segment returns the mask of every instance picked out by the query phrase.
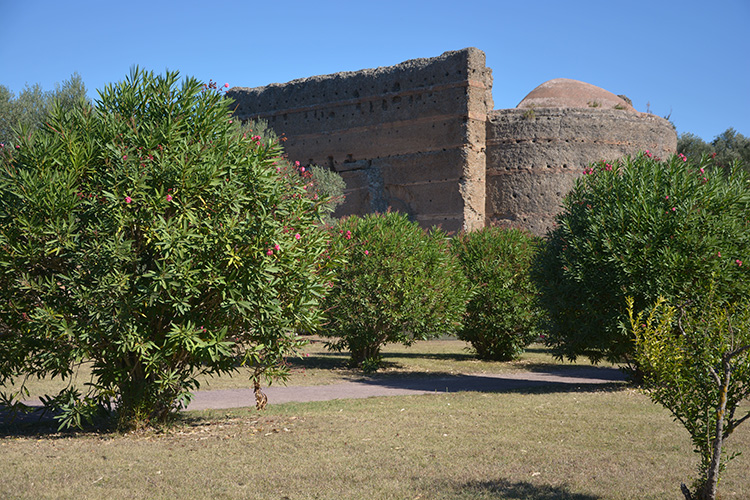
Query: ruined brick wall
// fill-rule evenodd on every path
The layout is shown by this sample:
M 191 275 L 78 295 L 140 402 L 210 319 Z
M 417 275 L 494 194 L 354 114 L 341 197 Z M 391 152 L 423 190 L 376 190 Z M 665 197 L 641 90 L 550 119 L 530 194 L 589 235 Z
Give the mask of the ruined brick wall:
M 491 70 L 486 68 L 484 52 L 474 48 L 444 53 L 437 58 L 412 60 L 390 67 L 313 77 L 257 88 L 232 88 L 226 94 L 236 101 L 236 116 L 243 120 L 265 118 L 276 133 L 286 135 L 285 149 L 290 159 L 328 167 L 341 174 L 347 185 L 345 202 L 336 215 L 368 213 L 392 208 L 409 214 L 425 227 L 439 225 L 449 231 L 480 228 L 485 224 L 485 148 L 487 113 L 493 108 Z
M 523 227 L 538 235 L 543 235 L 551 225 L 565 195 L 573 186 L 586 165 L 599 160 L 612 160 L 648 149 L 655 155 L 665 158 L 676 151 L 676 133 L 667 120 L 650 114 L 611 109 L 591 108 L 535 108 L 497 110 L 490 113 L 487 125 L 487 142 L 486 215 L 488 224 Z

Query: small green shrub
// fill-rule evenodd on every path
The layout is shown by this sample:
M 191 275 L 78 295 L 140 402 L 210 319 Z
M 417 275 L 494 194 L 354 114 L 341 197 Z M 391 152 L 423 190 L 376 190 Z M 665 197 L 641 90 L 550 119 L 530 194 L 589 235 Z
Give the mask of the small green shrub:
M 750 295 L 750 270 L 750 187 L 747 176 L 739 167 L 727 172 L 711 170 L 705 160 L 695 166 L 680 154 L 662 162 L 646 152 L 613 164 L 599 163 L 588 168 L 564 201 L 564 208 L 535 261 L 531 274 L 541 292 L 541 303 L 547 315 L 548 341 L 557 355 L 572 359 L 585 354 L 595 362 L 603 358 L 613 361 L 633 361 L 634 341 L 626 326 L 625 296 L 633 297 L 635 310 L 642 310 L 662 296 L 673 303 L 700 299 L 712 287 L 717 304 L 726 304 Z
M 74 387 L 46 400 L 50 407 L 63 408 L 62 425 L 77 425 L 98 407 L 115 403 L 121 428 L 163 422 L 176 409 L 188 402 L 198 375 L 233 371 L 241 361 L 254 369 L 254 378 L 283 376 L 283 359 L 300 345 L 297 329 L 313 330 L 322 316 L 318 306 L 332 276 L 322 255 L 327 248 L 327 235 L 318 228 L 325 200 L 314 201 L 306 194 L 301 176 L 287 174 L 277 165 L 281 147 L 242 133 L 230 120 L 228 103 L 214 85 L 204 85 L 190 77 L 181 81 L 174 71 L 160 77 L 135 69 L 127 80 L 104 88 L 95 106 L 54 107 L 45 126 L 0 157 L 0 384 L 26 374 L 67 378 L 81 361 L 93 362 L 93 379 L 83 394 Z M 23 390 L 4 399 L 7 404 L 23 395 Z
M 750 418 L 750 412 L 736 416 L 738 406 L 750 396 L 750 309 L 745 301 L 741 306 L 718 307 L 710 299 L 686 309 L 671 306 L 661 297 L 649 311 L 634 314 L 632 298 L 628 300 L 629 327 L 636 340 L 636 357 L 645 374 L 645 384 L 653 401 L 666 407 L 690 434 L 695 452 L 701 457 L 692 495 L 683 484 L 687 499 L 715 500 L 719 477 L 727 462 L 737 455 L 722 457 L 722 449 L 725 441 L 741 423 Z
M 536 324 L 538 320 L 538 309 L 536 305 L 536 290 L 530 279 L 529 269 L 537 244 L 534 237 L 520 230 L 487 227 L 481 230 L 460 234 L 452 240 L 452 250 L 458 258 L 467 277 L 474 287 L 474 294 L 468 304 L 463 326 L 457 335 L 461 339 L 471 343 L 479 358 L 500 361 L 512 360 L 522 353 L 524 349 L 536 336 Z
M 346 262 L 337 268 L 337 278 L 325 302 L 330 319 L 324 335 L 337 339 L 330 342 L 329 347 L 337 351 L 350 350 L 352 364 L 368 371 L 376 370 L 381 363 L 380 350 L 383 344 L 397 342 L 408 346 L 415 341 L 453 332 L 459 327 L 469 294 L 467 282 L 455 257 L 450 253 L 448 240 L 443 232 L 437 229 L 427 232 L 398 212 L 361 217 L 353 216 L 342 219 L 333 228 L 332 255 L 339 256 Z

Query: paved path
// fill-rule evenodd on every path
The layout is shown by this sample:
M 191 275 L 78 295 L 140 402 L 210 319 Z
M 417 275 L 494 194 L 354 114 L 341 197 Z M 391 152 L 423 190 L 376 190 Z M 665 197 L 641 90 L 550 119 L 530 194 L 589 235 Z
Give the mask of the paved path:
M 583 367 L 547 372 L 528 372 L 501 374 L 485 374 L 432 377 L 404 377 L 345 382 L 316 386 L 273 386 L 262 389 L 267 396 L 269 405 L 291 402 L 324 401 L 338 399 L 349 399 L 379 396 L 395 396 L 467 391 L 500 392 L 530 388 L 550 387 L 556 390 L 566 390 L 574 386 L 611 383 L 625 380 L 624 375 L 619 370 L 611 368 Z M 198 391 L 187 410 L 199 410 L 213 408 L 218 409 L 255 406 L 255 397 L 251 388 L 202 391 Z
M 563 370 L 544 372 L 523 372 L 500 374 L 460 374 L 440 377 L 420 376 L 378 378 L 360 381 L 350 381 L 318 386 L 274 386 L 263 388 L 270 405 L 294 402 L 325 401 L 339 399 L 350 399 L 380 396 L 396 396 L 469 391 L 490 392 L 501 392 L 528 389 L 547 389 L 553 391 L 564 391 L 583 386 L 607 384 L 626 380 L 624 374 L 618 369 L 592 366 L 569 368 Z M 222 409 L 255 406 L 254 390 L 248 388 L 219 390 L 197 391 L 187 410 Z M 0 426 L 7 422 L 7 413 L 0 410 Z M 32 406 L 41 406 L 39 399 L 24 402 Z M 32 414 L 20 418 L 25 421 L 39 417 Z

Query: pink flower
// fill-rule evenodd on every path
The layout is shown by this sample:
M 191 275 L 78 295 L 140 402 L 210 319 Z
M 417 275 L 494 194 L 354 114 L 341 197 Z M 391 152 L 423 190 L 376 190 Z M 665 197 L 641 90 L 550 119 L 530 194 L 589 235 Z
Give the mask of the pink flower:
M 669 199 L 669 195 L 665 195 L 667 196 L 664 198 L 668 200 Z
M 347 240 L 351 239 L 352 235 L 351 236 L 351 231 L 349 230 L 347 230 L 346 234 L 346 238 Z
M 127 155 L 123 155 L 122 159 L 125 160 L 127 159 Z
M 274 250 L 279 251 L 280 251 L 280 247 L 281 248 L 279 244 L 275 244 L 274 246 Z
M 169 202 L 173 200 L 173 198 L 171 194 L 167 194 L 166 199 Z
M 267 255 L 270 256 L 274 255 L 273 254 L 273 250 L 271 249 L 270 249 L 267 251 Z
M 364 251 L 364 252 L 366 256 L 369 255 L 369 251 L 367 250 Z
M 721 257 L 721 253 L 719 250 L 718 255 L 718 257 Z
M 128 196 L 126 196 L 125 199 L 126 204 L 130 204 L 132 202 L 132 198 Z
M 742 260 L 738 259 L 735 261 L 738 266 L 742 266 L 743 263 Z
M 673 212 L 676 211 L 676 207 L 672 207 L 672 210 Z
M 228 88 L 229 86 L 228 82 L 227 84 L 226 82 L 224 85 L 225 88 Z
M 299 161 L 295 161 L 295 166 L 298 167 L 300 166 L 300 162 Z
M 706 172 L 705 171 L 704 168 L 700 168 L 700 171 L 702 174 Z
M 301 235 L 298 233 L 296 233 L 294 237 L 295 237 L 296 240 L 300 240 L 301 239 Z

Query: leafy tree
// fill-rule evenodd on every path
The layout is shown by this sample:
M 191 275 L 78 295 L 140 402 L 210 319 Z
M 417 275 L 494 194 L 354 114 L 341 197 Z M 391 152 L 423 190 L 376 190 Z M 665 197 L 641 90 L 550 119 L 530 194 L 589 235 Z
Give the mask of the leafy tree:
M 736 162 L 740 162 L 746 169 L 750 169 L 750 138 L 736 132 L 733 128 L 729 128 L 721 134 L 716 137 L 711 143 L 707 143 L 699 137 L 689 133 L 684 133 L 679 136 L 677 148 L 678 152 L 692 159 L 698 159 L 705 155 L 710 156 L 715 166 L 727 168 Z
M 546 313 L 549 344 L 557 355 L 571 359 L 584 355 L 596 362 L 603 358 L 617 362 L 633 362 L 634 342 L 626 327 L 625 297 L 632 296 L 637 310 L 642 310 L 662 296 L 676 302 L 700 299 L 711 287 L 718 304 L 729 303 L 750 295 L 748 269 L 750 242 L 750 185 L 747 174 L 739 169 L 730 169 L 725 174 L 712 170 L 710 159 L 705 157 L 698 165 L 688 162 L 684 156 L 675 156 L 666 161 L 658 161 L 647 152 L 612 164 L 599 163 L 589 167 L 564 200 L 564 207 L 532 267 L 532 276 L 540 290 L 540 301 Z
M 536 325 L 539 318 L 539 310 L 536 304 L 536 289 L 530 279 L 529 268 L 538 243 L 534 237 L 520 230 L 494 227 L 486 227 L 481 230 L 463 233 L 453 238 L 451 248 L 459 260 L 466 276 L 474 287 L 474 294 L 468 304 L 463 326 L 457 333 L 457 337 L 470 343 L 480 359 L 507 361 L 518 357 L 536 336 Z
M 701 456 L 697 476 L 692 493 L 683 483 L 682 490 L 687 500 L 715 500 L 720 474 L 735 455 L 722 459 L 722 449 L 725 441 L 741 423 L 750 418 L 750 412 L 736 415 L 740 404 L 750 396 L 750 307 L 718 307 L 710 303 L 686 309 L 668 305 L 665 299 L 659 298 L 649 312 L 634 313 L 634 304 L 631 297 L 628 301 L 629 326 L 636 339 L 636 356 L 645 373 L 645 384 L 652 399 L 670 410 L 673 415 L 689 432 L 696 452 Z
M 45 124 L 37 132 L 20 138 L 19 148 L 4 148 L 0 165 L 0 385 L 27 374 L 68 378 L 81 361 L 93 364 L 93 379 L 84 392 L 74 386 L 44 400 L 47 407 L 61 409 L 61 426 L 79 425 L 101 408 L 114 408 L 120 428 L 161 423 L 189 400 L 198 375 L 231 372 L 241 363 L 254 368 L 253 380 L 283 376 L 283 359 L 301 345 L 298 329 L 314 330 L 322 317 L 318 305 L 332 276 L 322 256 L 327 247 L 327 233 L 318 229 L 326 200 L 314 201 L 305 192 L 302 178 L 277 169 L 281 147 L 249 138 L 230 119 L 228 102 L 215 90 L 172 72 L 159 76 L 135 68 L 125 81 L 104 88 L 94 107 L 82 102 L 70 108 L 57 99 Z M 3 397 L 6 404 L 16 405 L 23 390 Z
M 6 87 L 0 84 L 0 143 L 9 144 L 17 142 L 17 133 L 23 131 L 29 132 L 41 126 L 56 100 L 63 106 L 69 109 L 82 100 L 87 100 L 87 91 L 80 75 L 75 72 L 69 79 L 60 84 L 56 84 L 54 91 L 44 91 L 39 84 L 27 85 L 17 97 Z
M 337 351 L 348 350 L 351 354 L 351 364 L 367 371 L 377 370 L 381 363 L 380 349 L 387 343 L 401 343 L 409 346 L 415 341 L 455 332 L 459 327 L 469 295 L 468 284 L 456 259 L 450 252 L 446 235 L 437 228 L 427 232 L 401 213 L 388 213 L 361 217 L 353 216 L 341 219 L 333 229 L 331 255 L 341 257 L 336 280 L 325 302 L 329 315 L 329 321 L 323 334 L 336 339 L 327 345 Z

